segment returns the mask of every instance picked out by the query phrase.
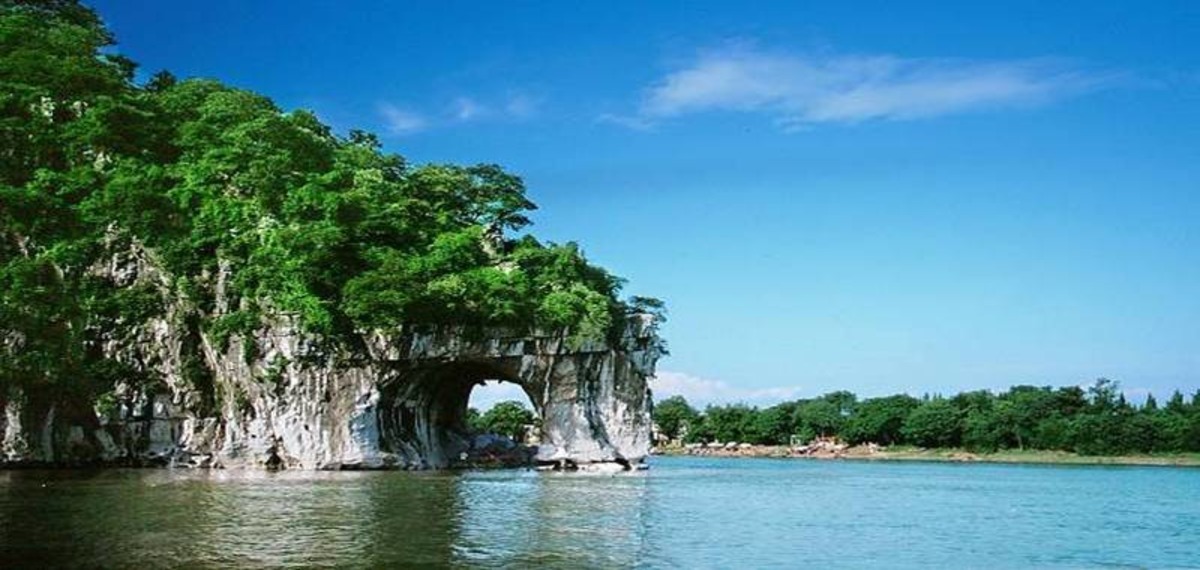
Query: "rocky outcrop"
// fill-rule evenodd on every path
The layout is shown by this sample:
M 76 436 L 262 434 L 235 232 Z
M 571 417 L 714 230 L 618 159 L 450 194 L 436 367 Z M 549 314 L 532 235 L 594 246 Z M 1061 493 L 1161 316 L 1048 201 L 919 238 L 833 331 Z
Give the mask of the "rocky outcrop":
M 287 314 L 270 316 L 253 334 L 235 336 L 222 344 L 203 331 L 193 306 L 171 292 L 169 279 L 156 270 L 150 253 L 133 244 L 112 254 L 110 263 L 94 270 L 120 287 L 151 287 L 161 292 L 166 306 L 161 314 L 118 335 L 97 337 L 95 349 L 130 372 L 130 377 L 98 400 L 51 391 L 35 393 L 12 389 L 0 394 L 0 463 L 6 466 L 96 463 L 187 466 L 321 469 L 440 468 L 451 466 L 469 446 L 465 418 L 470 389 L 486 380 L 505 380 L 522 386 L 543 422 L 537 461 L 567 467 L 611 462 L 629 467 L 642 461 L 650 449 L 650 397 L 647 384 L 661 350 L 652 318 L 635 314 L 618 339 L 575 342 L 563 331 L 525 333 L 457 328 L 411 328 L 363 333 L 350 344 L 306 335 Z

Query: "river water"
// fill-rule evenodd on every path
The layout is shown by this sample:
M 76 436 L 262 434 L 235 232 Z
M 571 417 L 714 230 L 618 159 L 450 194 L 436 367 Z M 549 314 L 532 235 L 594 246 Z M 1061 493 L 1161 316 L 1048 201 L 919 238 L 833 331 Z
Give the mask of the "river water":
M 506 471 L 450 473 L 360 472 L 334 473 L 136 470 L 0 472 L 0 568 L 43 567 L 383 567 L 407 566 L 607 568 L 614 567 L 677 568 L 961 568 L 1200 567 L 1200 469 L 1139 467 L 1084 467 L 656 457 L 649 472 L 612 476 Z

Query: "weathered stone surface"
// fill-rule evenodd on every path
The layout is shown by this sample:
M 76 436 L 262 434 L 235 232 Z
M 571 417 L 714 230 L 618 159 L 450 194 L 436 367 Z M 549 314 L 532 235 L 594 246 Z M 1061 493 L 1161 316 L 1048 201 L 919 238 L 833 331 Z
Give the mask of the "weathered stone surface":
M 0 465 L 103 463 L 211 467 L 296 468 L 306 469 L 439 468 L 450 466 L 469 445 L 464 417 L 470 389 L 486 380 L 504 380 L 520 384 L 544 422 L 538 461 L 566 466 L 612 463 L 627 466 L 641 462 L 651 448 L 648 383 L 661 349 L 650 317 L 635 316 L 618 340 L 571 343 L 563 331 L 526 334 L 453 328 L 409 329 L 363 334 L 357 347 L 333 345 L 302 333 L 290 317 L 278 314 L 249 337 L 235 337 L 223 348 L 202 333 L 189 303 L 170 295 L 168 278 L 157 271 L 149 253 L 135 245 L 112 256 L 112 263 L 94 270 L 120 286 L 149 283 L 163 291 L 166 313 L 138 326 L 126 337 L 99 339 L 103 353 L 137 371 L 139 377 L 119 386 L 107 406 L 61 394 L 26 394 L 16 390 L 0 395 Z M 218 310 L 227 304 L 218 294 Z

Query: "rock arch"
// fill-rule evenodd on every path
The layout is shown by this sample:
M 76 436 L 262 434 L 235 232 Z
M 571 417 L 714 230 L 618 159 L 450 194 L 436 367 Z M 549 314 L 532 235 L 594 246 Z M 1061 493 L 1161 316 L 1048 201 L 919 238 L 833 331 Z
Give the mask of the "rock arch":
M 618 340 L 573 342 L 565 334 L 544 333 L 515 336 L 504 331 L 468 331 L 453 327 L 364 336 L 365 356 L 330 355 L 284 317 L 252 336 L 235 338 L 221 351 L 201 334 L 176 328 L 180 320 L 170 315 L 145 327 L 145 337 L 107 347 L 113 357 L 162 379 L 152 387 L 121 386 L 117 410 L 97 420 L 90 403 L 46 401 L 11 393 L 0 398 L 3 438 L 0 464 L 129 463 L 205 467 L 329 469 L 446 468 L 465 446 L 463 415 L 470 390 L 483 379 L 500 379 L 521 385 L 542 420 L 542 440 L 537 461 L 568 467 L 610 462 L 629 468 L 646 458 L 651 444 L 650 395 L 647 381 L 662 350 L 650 316 L 634 316 Z M 199 351 L 211 378 L 199 385 L 185 373 L 190 349 Z
M 164 291 L 165 314 L 151 318 L 121 339 L 98 339 L 91 349 L 131 370 L 138 379 L 120 383 L 104 405 L 66 393 L 23 393 L 19 390 L 0 391 L 0 464 L 165 464 L 202 467 L 267 467 L 313 469 L 366 468 L 443 468 L 456 456 L 457 429 L 471 385 L 484 378 L 499 378 L 521 385 L 543 420 L 539 461 L 569 466 L 611 462 L 631 466 L 649 454 L 651 432 L 649 379 L 663 350 L 651 315 L 632 315 L 616 338 L 575 342 L 564 330 L 526 333 L 453 327 L 418 327 L 363 334 L 336 344 L 304 334 L 293 316 L 275 314 L 254 331 L 221 344 L 204 332 L 196 306 L 169 294 L 171 280 L 151 262 L 149 253 L 135 242 L 95 272 L 120 288 L 142 283 Z
M 377 343 L 373 358 L 390 371 L 378 385 L 378 401 L 372 411 L 379 419 L 381 452 L 393 454 L 395 461 L 423 461 L 431 467 L 447 467 L 466 444 L 462 437 L 467 399 L 472 388 L 483 380 L 497 379 L 515 383 L 524 390 L 543 422 L 538 461 L 567 465 L 613 462 L 629 465 L 640 462 L 648 453 L 650 445 L 650 395 L 646 381 L 660 352 L 651 321 L 639 320 L 629 326 L 619 343 L 588 342 L 573 344 L 564 335 L 493 336 L 483 341 L 461 342 L 462 335 L 452 332 Z

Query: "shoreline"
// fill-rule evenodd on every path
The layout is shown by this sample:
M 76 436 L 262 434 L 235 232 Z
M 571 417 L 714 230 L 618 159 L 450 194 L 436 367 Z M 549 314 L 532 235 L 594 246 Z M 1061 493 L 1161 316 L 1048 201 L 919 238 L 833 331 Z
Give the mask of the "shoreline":
M 1023 464 L 1038 465 L 1136 466 L 1200 468 L 1200 453 L 1148 455 L 1094 456 L 1080 455 L 1072 452 L 1037 450 L 1006 450 L 990 453 L 975 453 L 959 448 L 939 448 L 929 449 L 899 446 L 890 448 L 859 446 L 850 447 L 836 451 L 823 451 L 816 453 L 800 453 L 786 446 L 772 446 L 757 445 L 749 447 L 723 448 L 688 448 L 677 446 L 658 448 L 652 455 L 734 458 L 769 458 L 784 459 L 961 463 Z

